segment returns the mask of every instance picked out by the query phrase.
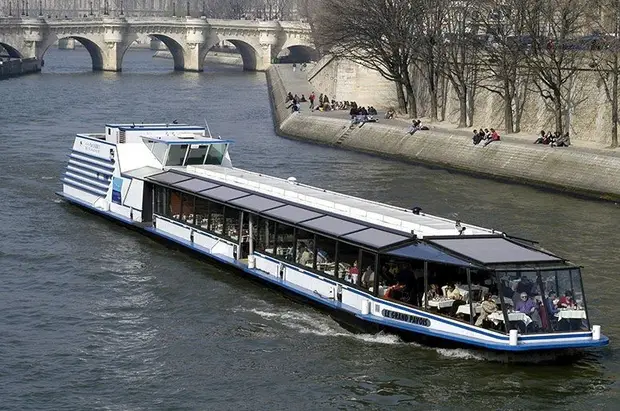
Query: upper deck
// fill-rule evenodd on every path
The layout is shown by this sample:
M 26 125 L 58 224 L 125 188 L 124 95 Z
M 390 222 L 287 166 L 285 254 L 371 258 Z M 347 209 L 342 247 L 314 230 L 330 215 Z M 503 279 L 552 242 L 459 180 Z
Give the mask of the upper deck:
M 323 189 L 300 183 L 236 168 L 228 168 L 209 165 L 197 166 L 179 167 L 175 169 L 222 182 L 268 195 L 285 199 L 303 205 L 393 229 L 421 238 L 432 236 L 450 236 L 459 235 L 461 231 L 463 236 L 490 235 L 501 235 L 501 232 L 464 223 L 424 213 L 420 211 L 416 214 L 411 210 Z

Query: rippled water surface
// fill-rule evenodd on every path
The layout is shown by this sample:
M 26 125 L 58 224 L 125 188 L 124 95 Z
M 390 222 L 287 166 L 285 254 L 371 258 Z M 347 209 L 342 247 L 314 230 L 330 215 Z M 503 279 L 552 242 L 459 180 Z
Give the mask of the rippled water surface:
M 90 60 L 86 51 L 48 51 L 43 73 L 0 82 L 1 156 L 3 176 L 0 185 L 0 409 L 17 410 L 106 409 L 115 410 L 205 409 L 266 410 L 388 409 L 619 410 L 620 278 L 620 207 L 615 204 L 583 200 L 516 185 L 504 184 L 284 139 L 274 135 L 264 75 L 215 65 L 203 73 L 173 73 L 171 60 L 152 59 L 149 51 L 130 52 L 124 60 L 123 74 L 90 72 Z M 75 132 L 101 132 L 105 122 L 173 121 L 201 124 L 206 117 L 213 132 L 236 141 L 231 153 L 237 166 L 268 173 L 403 206 L 422 206 L 426 212 L 457 218 L 541 241 L 543 245 L 583 265 L 590 314 L 613 344 L 570 365 L 517 365 L 498 362 L 477 351 L 432 349 L 404 343 L 392 335 L 352 335 L 324 314 L 293 302 L 254 282 L 176 251 L 61 202 L 55 195 Z

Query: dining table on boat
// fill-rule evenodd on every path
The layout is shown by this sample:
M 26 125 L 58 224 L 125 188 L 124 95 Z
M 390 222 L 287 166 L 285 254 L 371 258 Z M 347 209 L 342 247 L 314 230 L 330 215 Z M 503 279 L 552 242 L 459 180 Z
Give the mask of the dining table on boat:
M 570 308 L 566 309 L 561 309 L 554 315 L 556 316 L 558 320 L 585 319 L 587 318 L 585 310 L 581 309 L 573 309 Z
M 437 297 L 428 301 L 428 306 L 431 307 L 438 309 L 443 309 L 452 307 L 453 304 L 455 300 L 449 298 L 443 297 Z
M 531 322 L 532 324 L 532 320 L 527 314 L 520 312 L 516 311 L 512 311 L 507 313 L 510 322 L 515 322 L 519 321 L 524 323 L 527 327 Z M 500 322 L 504 322 L 504 316 L 502 311 L 498 311 L 488 315 L 487 319 L 491 321 L 496 325 L 500 323 Z

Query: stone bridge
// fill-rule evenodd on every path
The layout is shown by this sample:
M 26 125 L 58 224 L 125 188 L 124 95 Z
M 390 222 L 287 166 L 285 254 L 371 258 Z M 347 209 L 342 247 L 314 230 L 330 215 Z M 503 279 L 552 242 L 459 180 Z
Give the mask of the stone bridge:
M 289 49 L 299 55 L 311 58 L 316 54 L 311 38 L 309 25 L 301 22 L 238 20 L 226 20 L 186 17 L 161 18 L 157 17 L 135 18 L 126 18 L 120 16 L 97 19 L 48 21 L 42 18 L 0 18 L 0 43 L 12 58 L 35 58 L 42 60 L 49 47 L 59 40 L 71 38 L 81 43 L 88 51 L 92 59 L 93 70 L 114 71 L 121 71 L 123 56 L 132 43 L 146 36 L 160 40 L 166 45 L 173 57 L 175 70 L 190 71 L 202 71 L 206 54 L 214 46 L 223 41 L 228 41 L 236 46 L 242 57 L 245 70 L 266 70 L 282 50 Z

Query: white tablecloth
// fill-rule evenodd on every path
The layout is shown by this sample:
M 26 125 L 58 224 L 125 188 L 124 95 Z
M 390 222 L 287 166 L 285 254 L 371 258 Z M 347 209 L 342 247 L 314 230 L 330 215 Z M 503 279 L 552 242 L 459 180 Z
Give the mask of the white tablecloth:
M 526 326 L 532 322 L 531 318 L 527 315 L 523 313 L 519 312 L 509 312 L 508 315 L 509 321 L 519 321 L 524 322 Z M 504 322 L 504 317 L 502 312 L 498 311 L 491 314 L 487 317 L 490 321 L 494 322 L 496 325 L 500 322 Z
M 557 320 L 570 319 L 586 319 L 586 314 L 585 310 L 573 309 L 567 309 L 565 310 L 561 310 L 557 313 L 554 315 L 559 319 Z
M 433 299 L 428 301 L 428 305 L 429 307 L 433 307 L 439 309 L 452 307 L 454 300 L 450 299 L 442 298 L 438 299 Z
M 459 314 L 470 315 L 470 308 L 469 304 L 467 304 L 459 306 L 456 313 Z M 481 304 L 479 303 L 474 303 L 473 305 L 474 313 L 476 314 L 480 314 L 481 312 Z

